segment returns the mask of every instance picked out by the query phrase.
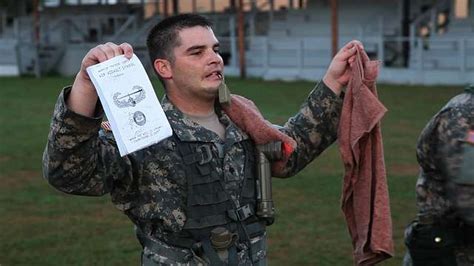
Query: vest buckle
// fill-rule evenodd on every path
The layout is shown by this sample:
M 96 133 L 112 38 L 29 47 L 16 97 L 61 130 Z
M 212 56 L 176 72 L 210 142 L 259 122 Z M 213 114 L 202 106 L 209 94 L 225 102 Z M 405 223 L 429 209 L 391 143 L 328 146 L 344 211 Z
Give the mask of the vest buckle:
M 245 220 L 254 214 L 250 206 L 250 204 L 246 204 L 246 205 L 240 207 L 234 210 L 229 210 L 228 213 L 229 217 L 234 221 L 243 221 Z

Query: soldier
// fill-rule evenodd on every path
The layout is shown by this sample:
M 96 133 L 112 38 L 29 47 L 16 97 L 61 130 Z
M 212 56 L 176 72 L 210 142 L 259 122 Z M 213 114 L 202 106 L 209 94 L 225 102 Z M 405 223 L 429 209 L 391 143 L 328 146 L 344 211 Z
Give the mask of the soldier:
M 203 265 L 207 264 L 254 265 L 266 265 L 266 220 L 256 214 L 255 146 L 248 134 L 237 127 L 216 101 L 219 87 L 223 81 L 223 61 L 219 53 L 219 43 L 212 31 L 210 22 L 201 16 L 187 14 L 164 19 L 150 31 L 147 43 L 152 64 L 165 89 L 165 96 L 161 103 L 173 130 L 173 136 L 147 148 L 121 158 L 110 134 L 98 134 L 102 118 L 102 111 L 95 91 L 86 71 L 87 67 L 121 54 L 130 58 L 134 49 L 128 44 L 116 45 L 109 42 L 91 49 L 85 56 L 72 87 L 66 87 L 61 93 L 55 108 L 43 160 L 44 176 L 52 186 L 66 193 L 81 195 L 103 195 L 109 192 L 115 206 L 130 218 L 135 225 L 138 238 L 143 247 L 142 265 Z M 342 102 L 340 94 L 350 77 L 349 65 L 355 60 L 356 45 L 362 49 L 361 42 L 353 41 L 343 47 L 333 59 L 323 79 L 310 94 L 298 113 L 279 129 L 296 141 L 297 145 L 280 176 L 287 177 L 297 173 L 335 141 Z
M 421 171 L 416 186 L 418 212 L 417 219 L 408 226 L 405 232 L 405 240 L 408 250 L 403 265 L 437 265 L 442 266 L 446 265 L 473 266 L 474 262 L 474 125 L 474 85 L 470 85 L 466 91 L 452 98 L 428 123 L 419 137 L 417 149 L 417 156 Z

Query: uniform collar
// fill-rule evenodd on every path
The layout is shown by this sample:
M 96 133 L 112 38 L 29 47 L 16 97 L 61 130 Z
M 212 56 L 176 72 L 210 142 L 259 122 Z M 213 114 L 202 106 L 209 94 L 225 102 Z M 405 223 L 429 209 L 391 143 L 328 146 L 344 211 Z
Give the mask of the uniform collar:
M 474 94 L 474 84 L 472 84 L 468 86 L 465 88 L 465 91 L 470 93 Z
M 222 142 L 217 134 L 203 127 L 191 120 L 180 111 L 177 107 L 172 104 L 166 95 L 162 98 L 161 104 L 176 137 L 185 142 L 190 142 L 194 141 L 201 142 Z M 218 115 L 220 122 L 226 127 L 226 137 L 225 144 L 229 145 L 249 138 L 248 135 L 235 125 L 225 113 L 216 105 L 216 114 Z

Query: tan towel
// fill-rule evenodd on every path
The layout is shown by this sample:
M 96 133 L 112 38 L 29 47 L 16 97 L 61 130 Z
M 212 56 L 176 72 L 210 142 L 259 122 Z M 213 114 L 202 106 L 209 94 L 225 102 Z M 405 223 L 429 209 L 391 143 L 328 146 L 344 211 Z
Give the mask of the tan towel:
M 256 144 L 265 144 L 272 141 L 282 141 L 282 146 L 283 156 L 281 160 L 272 163 L 272 175 L 279 176 L 283 171 L 289 158 L 289 157 L 296 147 L 296 141 L 287 135 L 281 132 L 272 125 L 269 121 L 265 120 L 256 105 L 250 100 L 241 96 L 232 94 L 230 105 L 223 105 L 223 109 L 233 122 L 250 136 Z
M 363 50 L 358 49 L 357 58 L 352 67 L 352 77 L 349 83 L 344 100 L 339 128 L 338 130 L 339 148 L 345 167 L 345 171 L 342 198 L 342 208 L 352 240 L 354 260 L 354 265 L 372 265 L 393 256 L 394 252 L 393 248 L 392 227 L 388 192 L 386 178 L 380 121 L 387 110 L 378 99 L 375 83 L 378 72 L 378 61 L 371 61 Z

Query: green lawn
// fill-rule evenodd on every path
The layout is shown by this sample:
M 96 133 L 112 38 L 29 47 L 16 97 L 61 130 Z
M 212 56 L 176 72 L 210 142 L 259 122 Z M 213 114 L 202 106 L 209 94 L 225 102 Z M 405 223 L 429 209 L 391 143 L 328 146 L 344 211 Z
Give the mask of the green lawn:
M 139 265 L 140 247 L 134 236 L 132 224 L 110 202 L 109 197 L 93 198 L 66 195 L 55 190 L 41 177 L 41 158 L 48 132 L 50 117 L 58 94 L 62 87 L 72 82 L 72 78 L 49 77 L 41 79 L 27 78 L 0 78 L 0 126 L 0 265 Z M 340 208 L 340 202 L 343 168 L 336 145 L 334 145 L 293 179 L 274 180 L 274 194 L 277 211 L 276 223 L 269 229 L 269 249 L 270 265 L 352 265 L 351 242 Z M 400 265 L 404 254 L 403 229 L 416 213 L 414 188 L 417 172 L 415 146 L 418 134 L 429 119 L 448 99 L 462 90 L 462 88 L 380 85 L 378 89 L 381 100 L 389 110 L 382 122 L 382 127 L 391 203 L 396 256 L 381 264 L 386 265 Z M 307 82 L 270 82 L 253 79 L 244 81 L 230 78 L 226 81 L 233 92 L 246 96 L 254 100 L 268 119 L 276 123 L 282 123 L 295 112 L 314 84 Z

